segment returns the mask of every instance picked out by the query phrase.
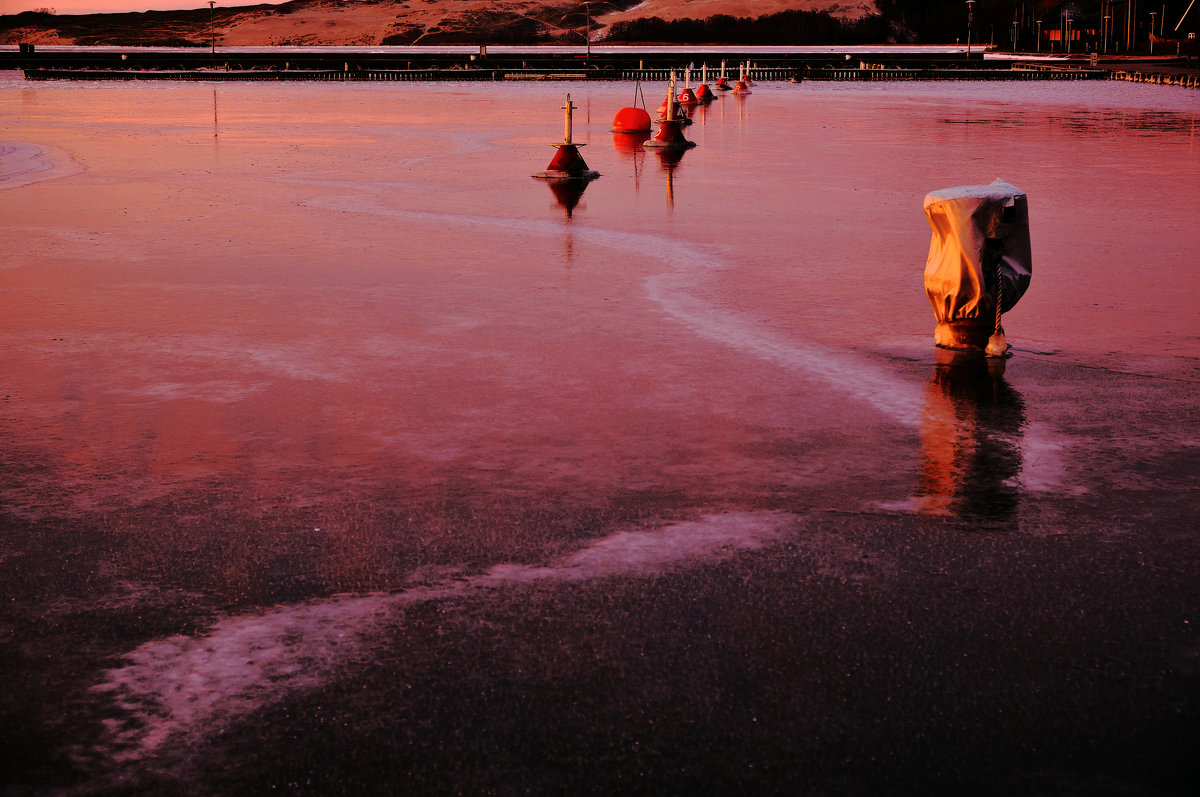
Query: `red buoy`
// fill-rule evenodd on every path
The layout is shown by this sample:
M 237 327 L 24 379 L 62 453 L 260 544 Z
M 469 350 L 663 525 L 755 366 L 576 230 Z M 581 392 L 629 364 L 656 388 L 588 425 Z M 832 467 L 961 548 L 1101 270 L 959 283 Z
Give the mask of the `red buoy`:
M 652 121 L 646 109 L 634 107 L 626 107 L 620 109 L 615 116 L 611 133 L 633 133 L 650 132 L 652 128 Z
M 680 104 L 687 106 L 693 106 L 699 103 L 699 101 L 694 91 L 690 88 L 686 88 L 681 92 L 680 92 L 678 100 Z
M 685 149 L 695 146 L 694 142 L 687 140 L 682 133 L 682 123 L 677 114 L 678 107 L 675 98 L 675 78 L 672 72 L 668 90 L 664 118 L 659 120 L 660 124 L 659 129 L 655 135 L 644 143 L 644 147 L 658 147 L 674 149 Z
M 747 95 L 752 93 L 744 80 L 738 80 L 735 84 L 732 91 L 733 95 Z
M 688 115 L 688 109 L 676 102 L 674 105 L 674 120 L 685 127 L 691 124 L 691 116 Z M 665 99 L 659 107 L 659 115 L 654 117 L 654 121 L 661 125 L 667 119 L 667 102 Z
M 703 63 L 701 82 L 696 88 L 694 93 L 696 98 L 699 103 L 706 104 L 711 103 L 715 98 L 713 91 L 707 84 L 708 80 L 707 73 L 707 65 Z
M 558 147 L 555 155 L 546 170 L 532 175 L 536 178 L 552 180 L 591 180 L 600 176 L 598 172 L 590 169 L 578 151 L 578 147 L 584 145 L 572 143 L 572 112 L 575 107 L 571 102 L 569 93 L 566 99 L 564 141 Z

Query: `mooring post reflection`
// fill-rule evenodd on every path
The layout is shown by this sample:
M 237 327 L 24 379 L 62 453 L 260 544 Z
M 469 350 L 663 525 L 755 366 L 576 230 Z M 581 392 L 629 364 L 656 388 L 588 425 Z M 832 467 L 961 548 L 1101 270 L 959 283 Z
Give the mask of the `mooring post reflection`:
M 1024 399 L 1004 378 L 1005 360 L 985 357 L 982 353 L 937 349 L 935 370 L 926 390 L 926 399 L 921 431 L 922 445 L 921 468 L 918 480 L 918 508 L 922 513 L 967 518 L 1010 519 L 1016 514 L 1020 497 L 1018 482 L 1022 466 L 1021 439 L 1025 423 Z

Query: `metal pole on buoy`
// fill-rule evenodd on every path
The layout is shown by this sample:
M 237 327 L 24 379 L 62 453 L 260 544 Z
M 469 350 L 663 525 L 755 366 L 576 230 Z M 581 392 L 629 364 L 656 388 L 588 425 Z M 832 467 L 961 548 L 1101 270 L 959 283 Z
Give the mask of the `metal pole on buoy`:
M 726 75 L 726 62 L 723 58 L 721 62 L 721 70 L 720 74 L 713 87 L 718 90 L 728 90 L 732 87 L 728 86 Z
M 575 107 L 571 101 L 569 92 L 566 98 L 566 102 L 564 106 L 565 114 L 564 138 L 563 145 L 572 145 L 572 133 L 573 111 Z
M 691 66 L 685 69 L 685 89 L 678 95 L 678 99 L 681 104 L 690 107 L 698 104 L 698 99 L 695 93 L 690 86 Z
M 695 90 L 694 94 L 698 102 L 707 104 L 713 100 L 713 93 L 711 89 L 707 84 L 707 66 L 705 62 L 701 68 L 702 75 L 701 82 Z

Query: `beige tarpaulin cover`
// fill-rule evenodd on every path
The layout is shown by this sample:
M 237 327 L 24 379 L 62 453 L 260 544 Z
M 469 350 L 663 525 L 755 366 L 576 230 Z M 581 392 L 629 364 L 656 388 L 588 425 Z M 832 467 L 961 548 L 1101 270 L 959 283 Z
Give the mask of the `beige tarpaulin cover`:
M 1002 311 L 1006 312 L 1014 306 L 1029 286 L 1032 271 L 1027 200 L 1025 193 L 999 178 L 990 185 L 953 187 L 928 193 L 924 201 L 924 209 L 933 233 L 924 276 L 925 287 L 938 324 L 934 339 L 937 344 L 954 348 L 982 348 L 995 327 L 997 271 L 1000 279 Z

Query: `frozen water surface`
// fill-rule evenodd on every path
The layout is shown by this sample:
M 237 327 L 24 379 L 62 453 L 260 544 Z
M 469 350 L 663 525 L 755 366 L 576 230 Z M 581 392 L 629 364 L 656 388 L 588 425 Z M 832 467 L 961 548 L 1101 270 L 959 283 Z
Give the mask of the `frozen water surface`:
M 79 642 L 87 701 L 112 701 L 100 735 L 66 740 L 83 770 L 157 755 L 173 738 L 193 741 L 290 695 L 335 681 L 414 605 L 454 605 L 530 586 L 645 578 L 778 548 L 804 559 L 848 517 L 845 542 L 824 551 L 819 574 L 843 579 L 864 563 L 894 576 L 898 558 L 847 539 L 862 518 L 942 518 L 959 533 L 1120 534 L 1150 522 L 1174 530 L 1196 503 L 1183 484 L 1196 470 L 1200 255 L 1200 95 L 1177 88 L 1111 83 L 758 84 L 750 97 L 721 96 L 684 133 L 699 145 L 673 162 L 608 133 L 613 116 L 634 95 L 629 83 L 304 85 L 26 83 L 0 74 L 0 436 L 0 555 L 16 633 L 36 617 L 83 618 L 104 632 L 47 632 L 45 646 Z M 1003 177 L 1029 195 L 1034 270 L 1030 291 L 1004 322 L 1015 356 L 1003 367 L 936 356 L 922 274 L 930 236 L 920 205 L 928 191 Z M 602 176 L 573 197 L 529 177 L 549 162 L 569 90 L 583 156 Z M 1160 488 L 1174 496 L 1165 516 L 1145 508 Z M 830 513 L 818 535 L 812 513 Z

